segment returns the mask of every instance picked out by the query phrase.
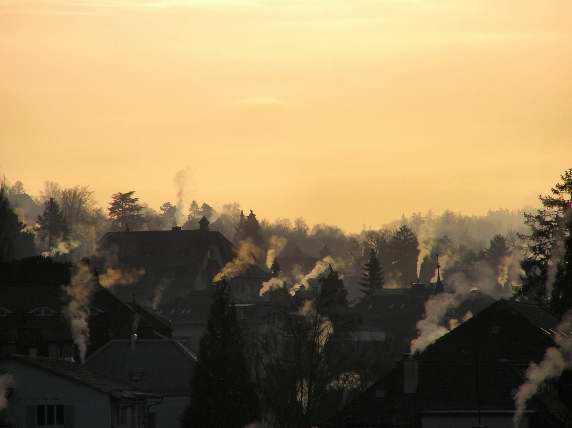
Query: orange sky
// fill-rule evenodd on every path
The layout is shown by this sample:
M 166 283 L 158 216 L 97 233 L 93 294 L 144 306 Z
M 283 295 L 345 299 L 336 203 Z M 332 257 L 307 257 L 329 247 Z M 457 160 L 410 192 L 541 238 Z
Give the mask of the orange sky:
M 310 223 L 329 222 L 357 232 L 363 225 L 376 227 L 405 213 L 448 208 L 466 213 L 484 213 L 490 208 L 516 208 L 535 203 L 537 194 L 546 192 L 564 169 L 572 167 L 572 4 L 571 0 L 208 0 L 0 0 L 0 171 L 13 181 L 19 178 L 30 192 L 37 193 L 47 179 L 66 185 L 89 184 L 103 206 L 113 192 L 134 190 L 155 209 L 165 200 L 175 200 L 174 174 L 185 166 L 191 170 L 188 197 L 217 204 L 235 201 L 267 218 L 304 216 Z

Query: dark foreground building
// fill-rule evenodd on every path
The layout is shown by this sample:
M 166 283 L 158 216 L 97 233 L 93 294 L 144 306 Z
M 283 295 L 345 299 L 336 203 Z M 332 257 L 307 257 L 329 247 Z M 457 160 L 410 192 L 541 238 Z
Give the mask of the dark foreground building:
M 533 304 L 500 300 L 438 340 L 421 354 L 406 357 L 386 376 L 367 390 L 321 427 L 342 428 L 357 427 L 418 428 L 514 428 L 513 419 L 515 408 L 513 395 L 524 381 L 524 374 L 530 363 L 541 361 L 547 348 L 555 345 L 556 330 L 559 321 L 554 315 Z M 572 381 L 570 373 L 566 372 L 557 382 L 550 382 L 529 403 L 520 427 L 541 428 L 570 426 L 572 415 Z

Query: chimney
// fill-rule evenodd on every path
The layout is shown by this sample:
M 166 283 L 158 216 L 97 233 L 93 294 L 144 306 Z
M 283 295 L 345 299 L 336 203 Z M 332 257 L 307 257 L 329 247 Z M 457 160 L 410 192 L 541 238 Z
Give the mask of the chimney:
M 130 338 L 130 347 L 132 352 L 136 351 L 135 350 L 136 344 L 138 337 L 137 333 L 133 333 Z
M 174 225 L 176 226 L 172 226 L 172 231 L 180 231 L 182 230 L 181 226 Z
M 403 378 L 404 392 L 406 394 L 414 394 L 417 392 L 418 382 L 418 361 L 416 357 L 412 354 L 406 354 L 406 355 L 403 361 L 403 368 L 404 380 Z
M 203 216 L 199 222 L 200 230 L 203 231 L 208 232 L 209 230 L 209 225 L 210 223 L 208 219 L 204 216 Z

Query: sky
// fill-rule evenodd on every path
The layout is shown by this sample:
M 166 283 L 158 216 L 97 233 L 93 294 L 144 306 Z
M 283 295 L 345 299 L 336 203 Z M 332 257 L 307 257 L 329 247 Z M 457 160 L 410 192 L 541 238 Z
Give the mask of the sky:
M 571 0 L 214 0 L 0 0 L 0 172 L 11 181 L 21 180 L 29 192 L 38 193 L 47 179 L 68 186 L 89 184 L 101 206 L 106 206 L 113 192 L 135 190 L 142 201 L 157 209 L 163 201 L 176 201 L 175 173 L 189 168 L 188 198 L 219 205 L 234 201 L 268 219 L 304 217 L 309 223 L 334 223 L 349 231 L 379 226 L 404 214 L 449 209 L 467 214 L 484 214 L 490 209 L 516 209 L 536 204 L 538 194 L 546 193 L 572 161 L 572 4 Z

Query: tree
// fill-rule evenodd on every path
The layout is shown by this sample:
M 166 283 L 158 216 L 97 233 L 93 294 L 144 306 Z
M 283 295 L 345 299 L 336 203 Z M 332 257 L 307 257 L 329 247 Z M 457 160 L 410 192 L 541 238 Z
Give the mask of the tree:
M 42 239 L 47 241 L 48 247 L 52 248 L 56 240 L 62 239 L 67 233 L 67 227 L 63 213 L 60 208 L 58 203 L 51 197 L 45 204 L 44 212 L 38 217 L 37 222 L 39 229 L 39 234 Z
M 71 229 L 80 224 L 86 221 L 89 216 L 89 212 L 93 209 L 95 202 L 93 198 L 93 191 L 90 190 L 88 186 L 76 186 L 71 188 L 63 189 L 60 196 L 60 204 L 67 226 Z
M 18 217 L 11 208 L 10 204 L 5 194 L 4 186 L 0 186 L 0 262 L 5 262 L 35 255 L 36 251 L 34 246 L 33 235 L 25 230 L 25 225 L 19 221 Z
M 390 252 L 393 256 L 392 267 L 401 274 L 399 281 L 400 281 L 402 286 L 408 286 L 412 283 L 417 281 L 417 260 L 419 253 L 417 237 L 408 226 L 402 225 L 395 233 L 389 243 Z
M 543 207 L 532 213 L 525 213 L 525 223 L 530 227 L 530 234 L 520 236 L 526 240 L 528 253 L 521 265 L 524 272 L 521 293 L 530 298 L 541 301 L 553 296 L 546 296 L 546 285 L 549 271 L 553 269 L 554 260 L 552 260 L 559 243 L 564 242 L 570 232 L 566 227 L 565 213 L 570 207 L 572 199 L 572 167 L 561 175 L 559 182 L 554 185 L 548 195 L 540 195 L 539 198 Z
M 243 211 L 241 213 L 239 221 L 234 238 L 234 242 L 238 243 L 241 241 L 249 239 L 255 244 L 260 247 L 262 246 L 264 242 L 262 234 L 262 230 L 260 225 L 253 211 L 251 210 L 249 216 L 244 216 Z
M 177 208 L 169 202 L 164 202 L 160 207 L 161 215 L 164 227 L 169 229 L 176 224 L 176 212 Z
M 136 228 L 140 225 L 142 218 L 141 213 L 142 207 L 138 202 L 139 198 L 133 197 L 134 191 L 124 193 L 118 192 L 112 196 L 112 200 L 108 208 L 109 216 L 112 220 L 115 227 L 121 230 L 129 230 L 129 228 Z
M 183 428 L 199 427 L 210 428 L 241 428 L 259 418 L 259 404 L 245 359 L 241 330 L 236 317 L 235 307 L 231 300 L 229 286 L 222 280 L 216 287 L 206 330 L 200 342 L 198 357 L 191 380 L 191 400 L 181 419 Z
M 564 242 L 564 252 L 557 265 L 557 269 L 552 291 L 551 300 L 551 306 L 554 311 L 560 314 L 566 313 L 572 306 L 572 208 L 568 208 L 568 218 L 566 223 L 567 235 Z
M 373 295 L 375 291 L 380 290 L 383 286 L 384 280 L 383 271 L 376 254 L 375 250 L 372 248 L 369 253 L 369 260 L 364 266 L 360 284 L 364 293 L 366 297 Z

